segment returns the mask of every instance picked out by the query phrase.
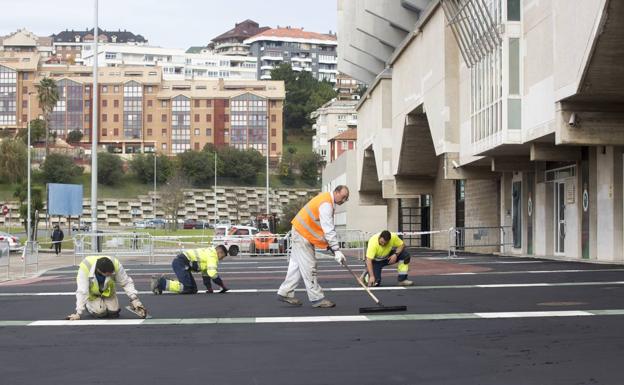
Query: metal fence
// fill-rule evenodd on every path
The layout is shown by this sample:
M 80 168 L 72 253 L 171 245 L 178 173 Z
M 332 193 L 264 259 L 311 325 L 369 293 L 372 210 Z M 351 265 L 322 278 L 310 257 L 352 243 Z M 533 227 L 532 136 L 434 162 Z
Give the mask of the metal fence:
M 235 256 L 288 256 L 291 246 L 291 240 L 290 233 L 282 234 L 277 234 L 259 233 L 254 235 L 232 235 L 216 237 L 211 244 L 216 245 L 221 244 L 228 247 L 230 255 Z
M 351 257 L 355 257 L 360 260 L 364 260 L 366 251 L 367 243 L 370 234 L 360 230 L 346 229 L 348 230 L 337 230 L 338 241 L 342 252 L 346 255 Z
M 36 241 L 27 241 L 25 245 L 22 250 L 22 259 L 24 262 L 23 272 L 23 276 L 26 276 L 26 273 L 29 266 L 36 265 L 36 271 L 38 271 L 39 265 L 39 243 Z
M 491 227 L 453 227 L 449 233 L 449 256 L 455 256 L 458 250 L 483 249 L 478 251 L 490 251 L 505 253 L 507 246 L 513 244 L 511 237 L 511 226 L 495 226 Z
M 10 261 L 10 246 L 8 242 L 6 241 L 0 241 L 0 268 L 5 269 L 6 269 L 6 274 L 7 278 L 9 277 Z

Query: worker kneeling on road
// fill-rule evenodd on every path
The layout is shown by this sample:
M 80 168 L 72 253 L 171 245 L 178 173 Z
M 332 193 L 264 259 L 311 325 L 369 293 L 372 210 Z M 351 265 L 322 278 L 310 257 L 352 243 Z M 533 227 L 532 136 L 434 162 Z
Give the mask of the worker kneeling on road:
M 132 308 L 142 317 L 147 316 L 147 311 L 139 299 L 132 278 L 127 273 L 117 258 L 104 256 L 88 256 L 80 263 L 77 276 L 76 305 L 75 313 L 68 316 L 67 320 L 79 320 L 85 308 L 95 318 L 119 318 L 120 308 L 115 288 L 116 283 L 120 284 L 130 299 Z
M 206 287 L 206 293 L 213 293 L 211 280 L 221 287 L 220 293 L 224 293 L 228 291 L 217 271 L 218 262 L 227 256 L 229 250 L 223 245 L 219 245 L 215 247 L 193 249 L 187 250 L 176 256 L 172 263 L 172 267 L 178 279 L 178 280 L 167 280 L 164 275 L 152 276 L 151 289 L 154 294 L 162 294 L 163 290 L 181 294 L 194 294 L 198 292 L 197 285 L 192 272 L 202 272 L 203 283 Z
M 385 266 L 394 264 L 398 262 L 397 271 L 398 269 L 398 284 L 401 286 L 409 286 L 414 285 L 412 281 L 408 280 L 408 275 L 410 256 L 405 249 L 405 244 L 396 233 L 392 233 L 386 230 L 376 234 L 369 238 L 366 255 L 366 271 L 362 274 L 361 279 L 370 286 L 379 286 L 381 283 L 381 276 L 382 270 Z

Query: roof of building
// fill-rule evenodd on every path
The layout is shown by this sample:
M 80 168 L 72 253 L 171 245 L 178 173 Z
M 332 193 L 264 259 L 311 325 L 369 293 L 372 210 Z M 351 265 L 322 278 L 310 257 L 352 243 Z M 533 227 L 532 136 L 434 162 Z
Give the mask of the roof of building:
M 52 39 L 48 37 L 37 36 L 33 33 L 25 29 L 18 29 L 17 31 L 5 36 L 0 36 L 0 46 L 27 46 L 31 47 L 42 46 L 52 46 Z
M 207 48 L 204 46 L 190 46 L 186 51 L 186 53 L 201 53 L 202 51 L 203 50 Z
M 351 129 L 346 131 L 345 131 L 330 139 L 329 141 L 344 140 L 357 140 L 357 129 Z
M 336 44 L 337 40 L 336 36 L 332 34 L 323 34 L 321 33 L 304 31 L 303 28 L 296 28 L 288 27 L 280 28 L 278 27 L 261 32 L 248 39 L 250 43 L 255 41 L 268 40 L 304 40 L 319 41 Z
M 115 43 L 147 43 L 147 40 L 142 35 L 133 33 L 125 30 L 112 31 L 108 31 L 98 28 L 98 36 L 106 36 L 106 41 L 112 41 L 112 37 L 116 36 Z M 90 36 L 92 40 L 94 29 L 92 28 L 84 31 L 65 30 L 50 36 L 54 42 L 76 42 L 76 36 L 80 36 L 80 41 L 84 41 L 85 38 Z
M 233 38 L 237 38 L 241 40 L 251 37 L 257 34 L 270 29 L 270 27 L 259 27 L 259 24 L 252 20 L 248 19 L 236 24 L 234 28 L 212 39 L 212 42 L 217 42 Z

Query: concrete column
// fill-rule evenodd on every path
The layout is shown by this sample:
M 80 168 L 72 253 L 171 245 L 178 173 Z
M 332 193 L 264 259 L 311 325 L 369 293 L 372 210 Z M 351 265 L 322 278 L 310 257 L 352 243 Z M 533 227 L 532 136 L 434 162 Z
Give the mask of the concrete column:
M 399 207 L 398 203 L 398 199 L 387 199 L 387 226 L 389 231 L 394 231 L 394 232 L 398 231 L 399 215 L 398 217 L 399 212 L 398 207 Z
M 622 161 L 622 150 L 611 146 L 598 147 L 596 156 L 597 196 L 597 237 L 600 241 L 597 244 L 597 259 L 601 261 L 623 261 L 622 248 Z

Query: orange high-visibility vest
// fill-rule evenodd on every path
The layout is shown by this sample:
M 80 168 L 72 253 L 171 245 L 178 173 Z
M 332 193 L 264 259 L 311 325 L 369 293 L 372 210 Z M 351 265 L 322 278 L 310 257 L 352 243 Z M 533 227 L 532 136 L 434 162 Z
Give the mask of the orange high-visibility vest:
M 311 200 L 300 210 L 291 223 L 294 229 L 318 249 L 325 249 L 329 246 L 324 237 L 324 233 L 321 226 L 319 211 L 320 205 L 327 202 L 334 206 L 333 195 L 329 192 L 325 192 L 319 194 Z

